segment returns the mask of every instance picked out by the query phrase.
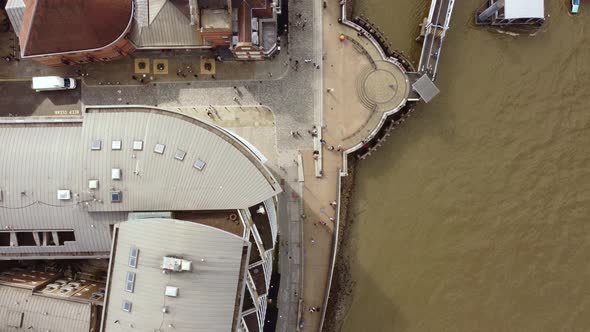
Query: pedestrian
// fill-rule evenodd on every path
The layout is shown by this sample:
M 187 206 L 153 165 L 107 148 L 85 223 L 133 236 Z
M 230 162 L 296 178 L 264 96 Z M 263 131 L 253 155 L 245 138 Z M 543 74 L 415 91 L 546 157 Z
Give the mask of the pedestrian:
M 333 207 L 336 207 L 337 206 L 337 202 L 336 201 L 332 201 L 331 203 L 330 201 L 330 205 Z
M 311 243 L 314 244 L 315 243 L 315 239 L 313 238 L 311 238 Z
M 334 146 L 330 146 L 329 148 L 328 146 L 328 150 L 333 151 L 334 150 Z
M 324 139 L 320 139 L 320 143 L 323 145 L 327 144 L 326 143 L 326 141 Z
M 135 80 L 137 80 L 137 76 L 136 75 L 132 75 L 132 79 Z
M 294 131 L 290 131 L 291 136 L 295 137 L 295 132 Z
M 298 129 L 296 132 L 295 130 L 296 135 L 300 137 L 301 137 L 301 135 Z
M 337 146 L 337 150 L 339 153 L 342 149 L 342 146 L 340 145 Z
M 332 217 L 330 217 L 329 220 L 333 222 L 336 220 Z

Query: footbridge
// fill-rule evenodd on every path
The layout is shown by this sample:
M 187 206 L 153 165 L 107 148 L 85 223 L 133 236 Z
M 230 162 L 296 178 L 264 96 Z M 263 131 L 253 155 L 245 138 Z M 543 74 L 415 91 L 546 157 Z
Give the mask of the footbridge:
M 454 4 L 454 0 L 433 0 L 430 9 L 429 14 L 425 28 L 425 32 L 422 50 L 418 70 L 419 74 L 426 74 L 433 82 L 436 78 L 438 62 L 446 31 L 449 27 L 452 12 Z

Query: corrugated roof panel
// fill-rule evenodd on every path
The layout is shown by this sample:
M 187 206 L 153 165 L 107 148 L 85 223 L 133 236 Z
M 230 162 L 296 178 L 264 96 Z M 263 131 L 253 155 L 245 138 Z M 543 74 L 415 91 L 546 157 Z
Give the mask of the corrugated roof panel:
M 125 220 L 126 213 L 88 213 L 86 204 L 96 204 L 87 189 L 87 181 L 80 173 L 81 158 L 80 148 L 90 149 L 90 144 L 82 144 L 80 137 L 83 129 L 78 126 L 55 126 L 39 127 L 5 126 L 0 129 L 0 139 L 4 147 L 0 152 L 0 185 L 3 191 L 3 199 L 0 203 L 0 230 L 74 230 L 77 241 L 63 246 L 47 247 L 0 247 L 0 256 L 15 254 L 68 253 L 77 252 L 81 253 L 100 252 L 107 256 L 110 248 L 109 224 Z M 56 192 L 60 189 L 72 190 L 73 198 L 65 201 L 58 200 Z
M 88 331 L 90 328 L 91 311 L 90 304 L 80 303 L 36 295 L 32 295 L 30 290 L 0 285 L 0 330 L 3 331 L 13 330 L 9 325 L 8 317 L 14 312 L 23 312 L 22 330 L 47 331 Z
M 89 142 L 94 137 L 102 135 L 104 140 L 108 141 L 117 136 L 123 141 L 123 149 L 115 153 L 104 151 L 98 152 L 87 149 L 82 151 L 85 164 L 83 171 L 85 178 L 98 179 L 100 183 L 105 185 L 96 190 L 96 197 L 102 200 L 104 204 L 92 204 L 88 209 L 92 211 L 190 210 L 247 208 L 277 194 L 280 190 L 274 179 L 267 178 L 269 172 L 261 168 L 260 162 L 239 143 L 222 132 L 217 133 L 206 125 L 201 126 L 164 112 L 147 112 L 139 110 L 122 112 L 91 112 L 86 115 L 82 137 L 82 142 Z M 116 204 L 108 204 L 108 193 L 110 189 L 121 190 L 123 194 L 123 202 Z M 113 181 L 110 177 L 110 168 L 121 168 L 124 178 L 120 181 Z M 134 139 L 142 139 L 146 147 L 143 151 L 132 151 L 130 144 Z M 186 152 L 185 162 L 179 163 L 174 158 L 177 147 Z M 158 142 L 167 146 L 163 154 L 155 154 L 152 149 Z M 200 172 L 193 165 L 198 158 L 207 162 L 207 166 Z
M 249 244 L 235 235 L 207 226 L 195 223 L 161 219 L 129 221 L 119 225 L 117 243 L 112 270 L 109 277 L 111 281 L 108 292 L 109 304 L 106 309 L 106 319 L 103 323 L 106 329 L 151 331 L 172 324 L 176 330 L 189 331 L 230 331 L 233 323 L 243 246 Z M 193 262 L 192 272 L 176 272 L 162 273 L 161 266 L 164 256 L 178 256 Z M 136 270 L 127 265 L 129 252 L 132 245 L 141 251 Z M 124 291 L 125 275 L 129 270 L 136 273 L 133 295 Z M 165 286 L 179 287 L 178 297 L 172 299 L 164 296 Z M 133 308 L 130 313 L 122 311 L 120 303 L 124 300 L 133 301 Z M 162 306 L 166 306 L 168 313 L 162 314 Z M 134 325 L 133 329 L 127 328 L 132 321 Z

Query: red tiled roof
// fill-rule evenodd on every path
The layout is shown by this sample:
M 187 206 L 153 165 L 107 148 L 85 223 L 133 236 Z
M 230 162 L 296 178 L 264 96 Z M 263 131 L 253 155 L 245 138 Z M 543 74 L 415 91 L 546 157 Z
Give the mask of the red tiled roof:
M 239 42 L 250 43 L 252 39 L 252 13 L 250 4 L 245 0 L 244 0 L 239 4 L 238 13 L 238 27 L 239 31 L 238 34 L 238 38 Z
M 100 48 L 108 45 L 117 40 L 125 32 L 132 15 L 132 0 L 31 0 L 35 2 L 33 6 L 27 6 L 25 16 L 31 17 L 30 21 L 25 20 L 21 32 L 21 47 L 25 56 L 77 51 Z

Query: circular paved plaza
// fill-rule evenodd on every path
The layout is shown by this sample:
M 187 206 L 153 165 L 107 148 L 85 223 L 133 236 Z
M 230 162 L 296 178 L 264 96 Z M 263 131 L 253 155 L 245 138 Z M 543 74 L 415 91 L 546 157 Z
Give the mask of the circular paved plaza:
M 357 79 L 357 86 L 356 91 L 364 107 L 375 111 L 378 107 L 381 111 L 389 111 L 399 106 L 407 98 L 409 91 L 409 84 L 406 76 L 400 68 L 389 62 L 385 61 L 378 61 L 364 67 Z

